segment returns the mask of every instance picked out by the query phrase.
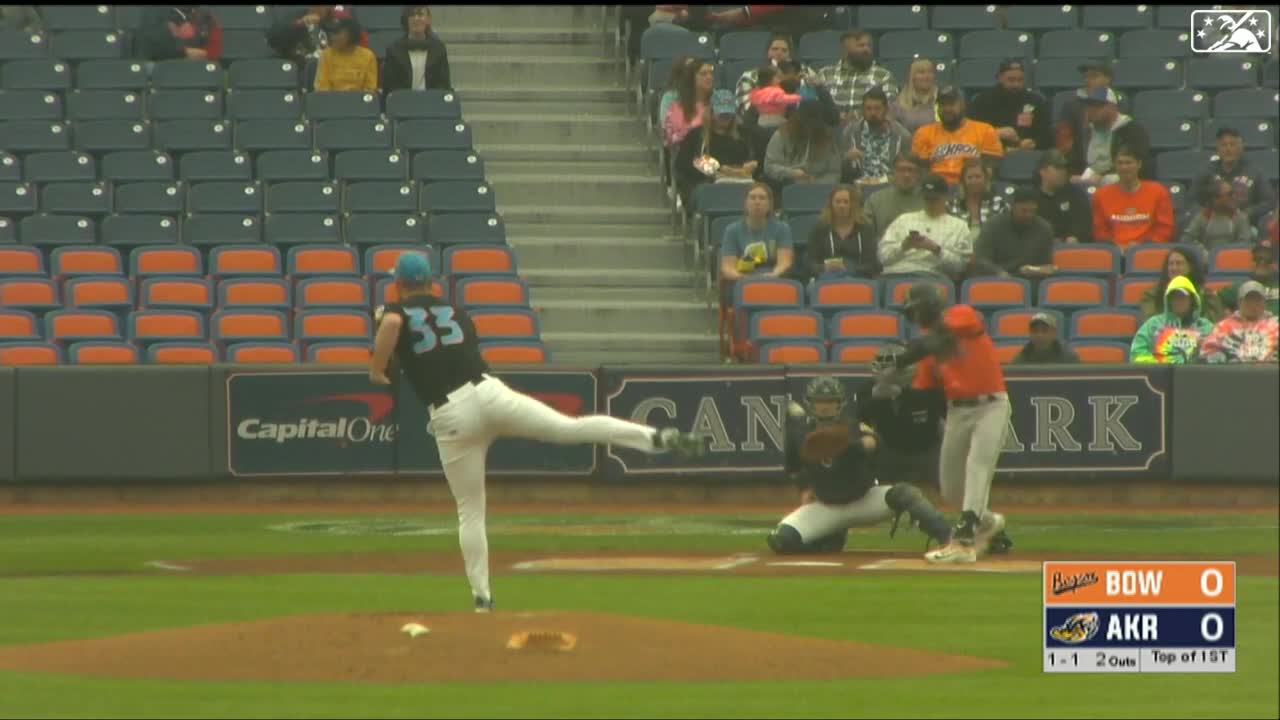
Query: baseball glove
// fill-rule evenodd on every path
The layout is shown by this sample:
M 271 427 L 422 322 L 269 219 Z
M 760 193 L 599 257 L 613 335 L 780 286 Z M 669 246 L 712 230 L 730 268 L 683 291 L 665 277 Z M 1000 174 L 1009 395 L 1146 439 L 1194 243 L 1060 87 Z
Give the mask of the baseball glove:
M 842 423 L 836 423 L 820 426 L 804 437 L 800 453 L 801 457 L 805 462 L 810 464 L 828 462 L 844 453 L 852 443 L 853 439 L 849 425 Z

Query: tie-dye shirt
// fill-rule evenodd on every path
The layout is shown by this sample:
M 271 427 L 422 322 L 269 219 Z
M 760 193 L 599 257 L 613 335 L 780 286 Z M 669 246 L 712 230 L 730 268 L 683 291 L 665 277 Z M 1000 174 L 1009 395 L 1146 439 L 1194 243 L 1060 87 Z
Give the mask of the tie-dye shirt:
M 1277 362 L 1280 345 L 1280 325 L 1275 314 L 1267 312 L 1256 321 L 1245 320 L 1238 312 L 1223 319 L 1203 342 L 1200 351 L 1201 358 L 1208 363 L 1242 363 Z
M 1213 323 L 1200 315 L 1201 299 L 1192 282 L 1181 276 L 1171 280 L 1166 290 L 1165 303 L 1166 312 L 1149 317 L 1137 332 L 1132 342 L 1130 352 L 1130 363 L 1186 364 L 1196 361 L 1201 341 L 1213 331 Z M 1178 289 L 1191 295 L 1193 305 L 1190 317 L 1185 320 L 1167 309 L 1171 306 L 1169 295 Z

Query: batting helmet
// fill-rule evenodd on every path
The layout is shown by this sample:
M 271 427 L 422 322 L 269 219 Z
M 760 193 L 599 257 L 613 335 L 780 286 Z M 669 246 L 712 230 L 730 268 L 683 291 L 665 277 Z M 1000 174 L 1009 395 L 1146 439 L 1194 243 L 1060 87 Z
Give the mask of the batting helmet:
M 904 314 L 911 320 L 922 327 L 930 327 L 940 315 L 943 308 L 943 300 L 937 288 L 934 284 L 926 282 L 914 283 L 908 291 L 903 309 Z

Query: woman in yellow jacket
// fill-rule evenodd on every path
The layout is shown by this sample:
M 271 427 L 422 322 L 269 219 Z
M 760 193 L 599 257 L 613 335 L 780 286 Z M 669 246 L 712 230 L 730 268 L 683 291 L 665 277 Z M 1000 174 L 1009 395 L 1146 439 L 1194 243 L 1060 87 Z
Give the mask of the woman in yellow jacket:
M 321 52 L 315 85 L 315 91 L 375 91 L 378 87 L 378 74 L 377 59 L 373 51 L 359 45 L 361 30 L 357 21 L 350 17 L 338 19 L 335 32 L 329 36 L 329 46 Z

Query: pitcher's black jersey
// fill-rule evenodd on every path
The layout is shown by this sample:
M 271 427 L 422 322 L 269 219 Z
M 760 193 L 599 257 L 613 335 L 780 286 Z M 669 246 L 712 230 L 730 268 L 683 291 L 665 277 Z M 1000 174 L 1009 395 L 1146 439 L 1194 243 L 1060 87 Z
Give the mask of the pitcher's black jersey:
M 395 350 L 402 371 L 421 400 L 428 405 L 441 405 L 450 393 L 469 382 L 481 380 L 489 368 L 480 353 L 475 326 L 467 313 L 434 296 L 414 295 L 404 302 L 385 305 L 384 314 L 396 313 L 404 319 Z

